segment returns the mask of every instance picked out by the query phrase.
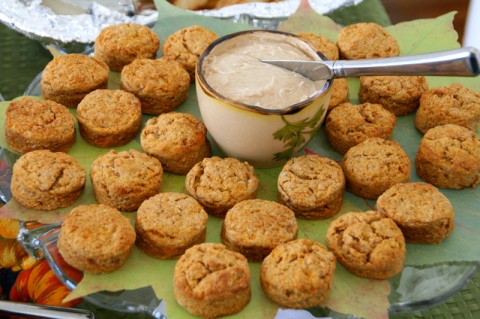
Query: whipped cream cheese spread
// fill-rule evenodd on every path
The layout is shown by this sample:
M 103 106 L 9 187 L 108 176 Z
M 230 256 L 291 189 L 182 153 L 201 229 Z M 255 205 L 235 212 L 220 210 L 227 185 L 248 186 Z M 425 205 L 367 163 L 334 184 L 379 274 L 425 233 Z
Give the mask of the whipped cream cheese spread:
M 205 59 L 203 63 L 203 72 L 206 82 L 219 94 L 233 101 L 266 109 L 282 109 L 305 100 L 323 88 L 325 81 L 312 81 L 297 73 L 259 61 L 263 59 L 314 60 L 321 60 L 314 50 L 300 39 L 279 33 L 263 32 L 256 32 L 243 34 L 226 40 L 215 47 Z

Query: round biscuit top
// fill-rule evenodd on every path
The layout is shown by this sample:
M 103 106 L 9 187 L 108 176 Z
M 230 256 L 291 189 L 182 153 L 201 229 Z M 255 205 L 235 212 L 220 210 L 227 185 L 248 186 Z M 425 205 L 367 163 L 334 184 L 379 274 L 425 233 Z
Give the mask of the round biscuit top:
M 52 91 L 58 94 L 62 94 L 86 92 L 98 87 L 108 80 L 109 69 L 107 64 L 93 57 L 80 54 L 65 54 L 55 58 L 47 64 L 42 74 L 41 81 L 42 90 Z
M 300 210 L 310 210 L 316 207 L 322 206 L 335 200 L 339 195 L 343 193 L 345 186 L 345 176 L 339 164 L 328 158 L 315 155 L 306 155 L 290 159 L 285 165 L 279 175 L 277 183 L 279 191 L 294 207 Z
M 193 115 L 186 113 L 168 112 L 148 120 L 141 134 L 141 143 L 142 147 L 146 152 L 154 154 L 173 153 L 183 153 L 191 149 L 194 149 L 205 142 L 205 137 L 207 133 L 206 127 Z
M 208 216 L 201 205 L 193 198 L 185 194 L 179 193 L 168 192 L 166 193 L 160 193 L 148 199 L 141 204 L 137 212 L 136 221 L 136 227 L 141 229 L 142 234 L 147 234 L 148 241 L 163 245 L 184 245 L 189 242 L 191 237 L 189 234 L 197 234 L 206 227 Z
M 393 186 L 381 195 L 377 200 L 376 206 L 378 211 L 384 214 L 395 221 L 399 220 L 403 226 L 409 226 L 414 227 L 420 224 L 428 223 L 446 218 L 452 220 L 454 212 L 453 208 L 449 200 L 434 186 L 430 184 L 422 182 L 416 182 L 414 183 L 400 183 Z
M 339 60 L 339 53 L 338 48 L 335 42 L 331 40 L 324 36 L 308 32 L 301 32 L 296 34 L 303 39 L 304 39 L 311 43 L 316 51 L 320 51 L 327 59 L 332 60 Z
M 210 205 L 232 206 L 242 200 L 249 198 L 253 194 L 255 194 L 259 183 L 258 179 L 254 173 L 254 168 L 246 162 L 242 162 L 233 158 L 228 158 L 213 157 L 204 159 L 193 167 L 187 175 L 185 180 L 187 191 L 194 197 L 198 199 L 201 198 L 200 202 L 204 202 Z
M 226 297 L 230 297 L 233 292 L 249 289 L 250 281 L 250 271 L 247 260 L 244 256 L 239 253 L 228 250 L 224 245 L 215 243 L 203 243 L 190 248 L 180 257 L 175 266 L 174 275 L 174 285 L 189 297 L 210 302 L 214 300 L 222 301 Z
M 333 81 L 333 83 L 331 91 L 331 97 L 328 108 L 328 111 L 330 111 L 337 106 L 344 102 L 348 101 L 348 94 L 349 90 L 348 81 L 344 78 L 338 78 Z
M 81 205 L 73 209 L 67 216 L 62 225 L 59 237 L 59 247 L 60 247 L 72 254 L 72 251 L 81 256 L 92 260 L 99 259 L 103 260 L 116 257 L 117 255 L 129 251 L 134 244 L 136 235 L 133 227 L 128 218 L 124 216 L 116 209 L 105 205 L 100 204 L 98 205 Z
M 132 126 L 137 122 L 139 116 L 141 116 L 141 104 L 138 98 L 133 94 L 120 90 L 99 89 L 87 94 L 77 107 L 77 118 L 82 124 L 92 126 L 106 132 Z
M 456 83 L 449 86 L 442 86 L 433 88 L 425 92 L 420 99 L 420 104 L 415 117 L 415 124 L 418 129 L 424 133 L 429 129 L 433 127 L 445 124 L 456 124 L 470 129 L 475 131 L 480 123 L 480 93 Z
M 273 247 L 280 243 L 288 241 L 296 238 L 298 228 L 294 212 L 287 207 L 278 203 L 270 201 L 258 199 L 245 200 L 232 207 L 227 213 L 224 221 L 224 225 L 229 241 L 235 244 L 264 247 Z
M 154 60 L 150 59 L 144 59 L 140 58 L 135 60 L 130 64 L 125 66 L 121 73 L 121 81 L 122 85 L 127 91 L 131 92 L 137 96 L 154 96 L 166 94 L 173 92 L 182 92 L 188 89 L 190 81 L 189 75 L 179 63 L 162 58 Z
M 16 134 L 22 135 L 29 140 L 38 141 L 46 139 L 57 140 L 59 136 L 72 135 L 75 129 L 75 118 L 69 111 L 67 107 L 53 101 L 32 98 L 30 97 L 24 97 L 10 103 L 6 111 L 5 128 Z
M 401 51 L 397 42 L 388 32 L 385 28 L 375 23 L 357 23 L 342 28 L 338 36 L 337 44 L 341 57 L 350 60 L 393 57 L 398 56 Z
M 41 192 L 62 195 L 83 189 L 86 179 L 86 172 L 72 156 L 62 152 L 52 152 L 48 150 L 35 150 L 22 155 L 15 163 L 13 167 L 13 176 L 22 187 L 30 190 L 30 192 Z

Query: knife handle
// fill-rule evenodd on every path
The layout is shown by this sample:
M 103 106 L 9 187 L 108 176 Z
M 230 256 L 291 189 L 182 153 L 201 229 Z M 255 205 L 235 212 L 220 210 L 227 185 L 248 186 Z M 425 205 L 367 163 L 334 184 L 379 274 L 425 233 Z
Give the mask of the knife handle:
M 95 318 L 94 314 L 89 311 L 81 309 L 51 306 L 40 305 L 15 302 L 7 301 L 0 301 L 0 314 L 3 313 L 22 315 L 33 316 L 37 318 L 64 319 L 93 319 Z

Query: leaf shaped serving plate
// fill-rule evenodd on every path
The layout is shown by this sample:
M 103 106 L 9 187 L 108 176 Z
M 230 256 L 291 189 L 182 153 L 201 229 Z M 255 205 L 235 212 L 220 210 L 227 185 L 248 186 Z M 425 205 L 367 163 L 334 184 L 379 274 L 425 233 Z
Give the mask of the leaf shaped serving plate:
M 370 318 L 384 318 L 390 313 L 416 310 L 437 304 L 458 291 L 477 269 L 480 258 L 480 226 L 478 202 L 480 192 L 478 188 L 459 191 L 453 190 L 441 190 L 450 200 L 456 211 L 456 227 L 451 236 L 439 245 L 408 245 L 406 263 L 403 273 L 388 281 L 370 280 L 354 276 L 338 264 L 335 273 L 334 282 L 329 295 L 321 306 L 308 311 L 317 315 L 328 315 L 341 317 L 346 314 Z M 157 318 L 164 314 L 173 318 L 191 318 L 189 314 L 178 305 L 173 297 L 172 278 L 175 260 L 157 260 L 146 255 L 135 247 L 130 258 L 122 268 L 110 274 L 94 275 L 85 274 L 81 280 L 73 278 L 54 250 L 57 230 L 55 225 L 33 231 L 23 231 L 20 238 L 32 251 L 42 251 L 60 277 L 73 290 L 69 299 L 83 297 L 94 303 L 106 308 L 131 312 L 141 312 Z M 457 36 L 452 27 L 453 13 L 435 19 L 414 21 L 389 27 L 389 31 L 399 42 L 402 54 L 415 54 L 450 49 L 458 47 Z M 195 24 L 202 25 L 222 35 L 247 29 L 245 25 L 230 23 L 192 14 L 171 6 L 164 1 L 156 1 L 160 19 L 153 28 L 162 40 L 180 28 Z M 308 31 L 322 34 L 335 40 L 339 30 L 338 25 L 328 18 L 319 15 L 308 8 L 302 8 L 280 26 L 282 30 L 291 32 Z M 279 308 L 265 297 L 259 283 L 260 263 L 251 263 L 252 300 L 235 318 L 275 318 Z M 35 220 L 47 224 L 61 223 L 69 209 L 52 212 L 28 211 L 12 200 L 0 210 L 0 218 L 15 218 L 27 221 Z M 413 115 L 399 118 L 392 138 L 402 145 L 412 161 L 422 135 L 414 128 Z M 260 182 L 257 198 L 276 201 L 277 197 L 276 181 L 281 168 L 255 170 Z M 106 151 L 89 145 L 79 137 L 69 153 L 76 158 L 82 166 L 88 169 L 94 159 Z M 325 235 L 329 220 L 317 221 L 298 220 L 300 237 L 313 239 L 325 244 Z M 309 144 L 307 152 L 314 152 L 338 161 L 342 156 L 332 150 L 321 127 Z M 375 202 L 364 200 L 346 191 L 341 213 L 368 210 L 375 206 Z M 448 78 L 427 78 L 430 87 L 458 82 L 480 92 L 480 79 Z M 183 176 L 165 174 L 162 184 L 162 191 L 185 192 Z M 209 217 L 206 242 L 219 242 L 222 220 Z M 193 84 L 186 102 L 176 110 L 191 113 L 200 118 Z M 92 188 L 88 180 L 85 191 L 74 205 L 95 203 Z M 349 78 L 349 98 L 352 103 L 358 102 L 358 80 Z M 40 95 L 39 76 L 27 90 L 26 95 Z M 0 130 L 3 130 L 7 102 L 0 102 Z M 140 149 L 138 137 L 127 145 L 115 149 L 122 150 L 131 148 Z M 4 152 L 10 166 L 15 160 L 15 156 L 8 152 Z M 118 74 L 112 74 L 110 85 L 118 84 Z M 411 181 L 420 181 L 413 168 Z M 3 134 L 0 138 L 0 146 L 7 147 Z M 213 154 L 222 155 L 213 143 Z M 125 214 L 132 219 L 135 214 Z M 144 115 L 144 122 L 150 117 Z M 166 305 L 156 298 L 166 301 Z

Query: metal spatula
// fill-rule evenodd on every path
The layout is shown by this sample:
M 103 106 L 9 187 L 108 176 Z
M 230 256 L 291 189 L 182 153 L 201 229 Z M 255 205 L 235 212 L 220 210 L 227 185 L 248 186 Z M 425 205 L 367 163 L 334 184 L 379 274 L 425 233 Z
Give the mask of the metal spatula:
M 397 57 L 359 60 L 312 61 L 288 60 L 262 60 L 262 62 L 274 65 L 299 73 L 308 78 L 314 81 L 346 77 L 354 77 L 368 75 L 424 75 L 447 76 L 477 76 L 480 72 L 480 51 L 472 47 L 415 55 Z

